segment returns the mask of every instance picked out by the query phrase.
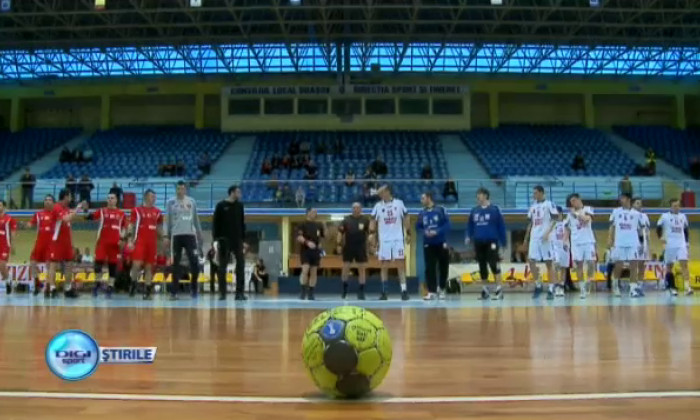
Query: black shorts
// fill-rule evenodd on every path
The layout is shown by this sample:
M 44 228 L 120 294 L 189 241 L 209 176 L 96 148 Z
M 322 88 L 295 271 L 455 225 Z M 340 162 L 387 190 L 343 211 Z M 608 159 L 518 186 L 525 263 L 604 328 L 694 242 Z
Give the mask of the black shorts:
M 300 255 L 301 265 L 308 265 L 312 267 L 318 267 L 320 264 L 321 254 L 319 249 L 302 249 Z
M 364 244 L 360 245 L 354 244 L 344 244 L 342 255 L 344 263 L 366 263 L 368 259 L 366 245 Z

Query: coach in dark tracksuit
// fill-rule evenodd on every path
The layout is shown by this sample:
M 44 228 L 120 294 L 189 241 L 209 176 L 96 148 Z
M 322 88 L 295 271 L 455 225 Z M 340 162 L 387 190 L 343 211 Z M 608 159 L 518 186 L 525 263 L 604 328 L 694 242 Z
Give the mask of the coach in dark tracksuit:
M 499 250 L 506 245 L 506 232 L 504 220 L 499 208 L 490 204 L 490 192 L 484 188 L 480 188 L 477 192 L 478 205 L 472 209 L 468 222 L 465 243 L 473 242 L 475 257 L 479 266 L 480 276 L 483 282 L 488 281 L 489 267 L 496 281 L 497 288 L 492 298 L 500 300 L 503 296 L 501 285 L 501 276 L 499 264 L 500 256 Z M 482 300 L 487 298 L 491 295 L 488 287 L 485 283 L 481 296 Z
M 226 300 L 226 286 L 227 268 L 233 254 L 236 262 L 235 273 L 236 289 L 235 300 L 247 300 L 244 294 L 245 274 L 245 260 L 244 243 L 245 235 L 244 206 L 241 200 L 242 195 L 239 186 L 231 186 L 228 191 L 228 197 L 218 203 L 215 209 L 213 219 L 213 236 L 218 254 L 218 263 L 219 271 L 217 276 L 219 285 L 220 300 Z
M 450 229 L 450 220 L 443 206 L 435 206 L 431 192 L 426 192 L 421 197 L 421 202 L 424 208 L 419 214 L 416 226 L 418 231 L 423 230 L 424 258 L 426 280 L 428 292 L 424 299 L 431 300 L 444 297 L 447 281 L 449 266 L 449 253 L 447 243 L 447 234 Z M 438 283 L 436 276 L 436 271 L 439 272 L 439 294 L 437 289 Z

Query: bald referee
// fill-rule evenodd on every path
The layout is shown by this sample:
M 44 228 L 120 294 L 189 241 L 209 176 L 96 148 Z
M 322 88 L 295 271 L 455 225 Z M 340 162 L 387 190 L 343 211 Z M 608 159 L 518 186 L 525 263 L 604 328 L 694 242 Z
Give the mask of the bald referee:
M 172 255 L 172 282 L 171 299 L 176 300 L 182 268 L 181 263 L 181 257 L 184 249 L 189 262 L 191 278 L 191 293 L 193 297 L 197 296 L 198 279 L 200 270 L 198 256 L 202 254 L 202 231 L 195 200 L 186 195 L 187 187 L 185 181 L 178 181 L 176 189 L 176 197 L 167 202 L 167 234 L 170 242 Z

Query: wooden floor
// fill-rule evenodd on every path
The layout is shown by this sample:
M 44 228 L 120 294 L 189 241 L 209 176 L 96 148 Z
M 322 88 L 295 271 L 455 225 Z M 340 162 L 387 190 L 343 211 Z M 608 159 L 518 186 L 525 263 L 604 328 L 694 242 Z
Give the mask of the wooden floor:
M 308 322 L 320 311 L 306 309 L 117 307 L 16 306 L 0 303 L 0 419 L 162 419 L 267 419 L 284 413 L 284 419 L 502 419 L 530 419 L 544 415 L 564 419 L 649 418 L 698 419 L 700 400 L 664 392 L 700 391 L 700 305 L 573 306 L 477 307 L 373 309 L 389 327 L 394 345 L 394 359 L 390 373 L 375 395 L 381 399 L 360 403 L 318 402 L 318 393 L 304 371 L 300 359 L 300 338 Z M 149 366 L 101 366 L 89 379 L 71 384 L 51 375 L 44 361 L 45 346 L 54 334 L 69 327 L 87 331 L 103 346 L 158 346 L 157 363 Z M 181 396 L 192 401 L 147 401 Z M 587 394 L 570 400 L 562 400 L 564 394 Z M 40 396 L 33 392 L 63 393 Z M 647 392 L 636 396 L 621 393 Z M 201 401 L 208 395 L 213 401 Z

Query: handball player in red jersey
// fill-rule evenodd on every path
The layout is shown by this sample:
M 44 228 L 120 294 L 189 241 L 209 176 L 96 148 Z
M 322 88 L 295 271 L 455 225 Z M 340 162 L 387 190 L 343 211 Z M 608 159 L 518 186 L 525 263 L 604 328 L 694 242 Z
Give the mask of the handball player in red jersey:
M 74 250 L 72 242 L 72 233 L 71 222 L 77 212 L 82 211 L 84 203 L 79 203 L 75 210 L 68 208 L 73 197 L 69 189 L 62 189 L 59 194 L 59 201 L 52 207 L 52 212 L 55 222 L 52 239 L 49 248 L 49 258 L 50 262 L 48 276 L 48 281 L 50 285 L 45 292 L 47 296 L 53 298 L 57 297 L 56 282 L 56 273 L 61 265 L 66 282 L 69 286 L 65 291 L 65 297 L 72 298 L 77 298 L 78 294 L 77 287 L 73 280 L 73 272 Z
M 17 221 L 5 213 L 6 203 L 4 200 L 0 200 L 0 274 L 6 285 L 6 293 L 9 295 L 12 291 L 12 282 L 9 278 L 9 271 L 7 265 L 12 249 L 12 242 L 16 234 L 17 226 Z
M 146 284 L 144 296 L 144 299 L 150 299 L 152 295 L 152 289 L 153 269 L 156 263 L 158 240 L 164 237 L 162 228 L 163 220 L 163 216 L 161 210 L 154 206 L 156 195 L 153 190 L 149 189 L 144 193 L 143 205 L 135 208 L 131 211 L 129 227 L 130 239 L 129 246 L 133 246 L 133 256 L 132 281 L 130 291 L 130 296 L 134 295 L 136 291 L 136 286 L 142 268 L 144 271 L 144 279 Z
M 95 249 L 95 260 L 94 271 L 96 275 L 95 286 L 93 290 L 93 296 L 97 296 L 104 274 L 104 269 L 107 268 L 109 277 L 105 295 L 109 298 L 114 289 L 115 282 L 117 275 L 117 265 L 119 261 L 122 241 L 126 224 L 125 213 L 121 210 L 117 208 L 117 195 L 110 193 L 107 197 L 107 206 L 100 209 L 92 213 L 88 214 L 87 219 L 99 221 L 97 243 Z
M 30 256 L 30 275 L 34 282 L 34 295 L 37 295 L 40 291 L 39 273 L 38 264 L 47 264 L 49 261 L 49 248 L 54 234 L 55 222 L 52 210 L 55 202 L 53 195 L 45 195 L 44 202 L 44 209 L 37 211 L 26 225 L 28 227 L 37 227 L 37 234 L 35 244 Z

